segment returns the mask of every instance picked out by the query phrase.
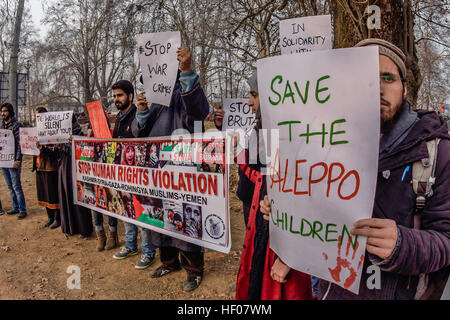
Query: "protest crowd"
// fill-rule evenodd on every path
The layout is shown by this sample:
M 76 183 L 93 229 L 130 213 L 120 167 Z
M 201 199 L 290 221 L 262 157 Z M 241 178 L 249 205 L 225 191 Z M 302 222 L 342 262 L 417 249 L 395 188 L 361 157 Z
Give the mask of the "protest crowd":
M 237 105 L 248 113 L 235 122 L 250 127 L 249 135 L 230 133 L 224 140 L 238 167 L 239 179 L 236 196 L 242 201 L 242 212 L 245 235 L 236 282 L 236 300 L 272 300 L 439 299 L 448 279 L 450 267 L 450 144 L 447 125 L 435 111 L 413 110 L 406 96 L 406 56 L 394 43 L 369 37 L 346 51 L 370 57 L 367 74 L 379 68 L 379 87 L 372 82 L 362 94 L 355 93 L 355 104 L 379 98 L 380 103 L 367 114 L 380 113 L 374 118 L 360 116 L 366 112 L 361 104 L 359 112 L 349 109 L 347 123 L 359 118 L 371 136 L 361 144 L 376 151 L 366 166 L 352 171 L 339 162 L 327 163 L 334 156 L 328 155 L 306 169 L 302 167 L 307 160 L 290 156 L 306 157 L 314 139 L 322 140 L 321 150 L 328 148 L 330 154 L 356 157 L 342 131 L 346 120 L 337 120 L 325 129 L 328 118 L 324 116 L 322 132 L 310 132 L 310 125 L 299 135 L 296 130 L 302 125 L 306 128 L 308 119 L 297 119 L 299 114 L 277 111 L 285 105 L 305 105 L 308 98 L 324 106 L 333 102 L 338 94 L 328 76 L 324 76 L 304 89 L 301 82 L 288 81 L 289 75 L 272 73 L 269 66 L 282 60 L 266 60 L 247 80 L 249 97 Z M 38 205 L 45 208 L 47 217 L 42 223 L 43 227 L 84 238 L 96 237 L 96 251 L 111 250 L 111 259 L 120 260 L 139 255 L 135 268 L 142 270 L 152 267 L 148 277 L 156 280 L 183 269 L 186 275 L 182 288 L 186 292 L 194 291 L 201 285 L 205 272 L 206 239 L 226 254 L 228 244 L 224 239 L 230 235 L 226 219 L 208 211 L 213 200 L 227 204 L 228 195 L 220 194 L 226 187 L 227 164 L 223 157 L 216 161 L 187 165 L 172 158 L 175 145 L 163 139 L 173 136 L 205 133 L 205 120 L 211 119 L 218 131 L 226 132 L 227 110 L 219 107 L 212 111 L 200 83 L 199 75 L 193 68 L 192 53 L 173 40 L 177 49 L 167 62 L 165 72 L 174 67 L 174 80 L 149 85 L 153 72 L 143 69 L 141 80 L 146 92 L 137 92 L 131 79 L 118 79 L 111 88 L 114 105 L 118 112 L 113 124 L 100 103 L 89 110 L 90 124 L 84 133 L 74 113 L 57 119 L 71 129 L 63 139 L 43 141 L 40 134 L 32 147 L 37 150 L 33 157 Z M 21 127 L 9 102 L 1 104 L 2 129 L 12 131 L 12 166 L 3 166 L 2 172 L 10 193 L 12 208 L 0 207 L 0 215 L 17 215 L 17 219 L 27 221 L 27 202 L 21 184 Z M 296 218 L 293 211 L 314 213 L 319 203 L 313 198 L 327 178 L 324 206 L 330 212 L 337 203 L 356 200 L 360 192 L 371 189 L 373 199 L 367 201 L 368 215 L 347 217 L 344 224 L 336 216 L 327 224 L 307 215 Z M 264 156 L 269 153 L 264 129 L 280 129 L 280 143 L 275 163 L 269 164 Z M 314 257 L 308 262 L 308 250 L 296 246 L 292 239 L 312 241 L 305 247 L 313 247 L 317 241 L 331 250 L 319 247 L 322 268 Z M 51 114 L 45 107 L 36 110 L 36 117 L 49 132 L 57 127 L 45 116 Z M 370 287 L 373 268 L 378 268 L 378 286 Z M 333 59 L 333 49 L 317 55 L 318 59 Z M 305 207 L 294 201 L 303 196 L 309 198 Z M 125 233 L 119 234 L 118 220 L 123 220 Z M 368 184 L 364 170 L 373 173 Z M 356 188 L 350 188 L 349 180 L 356 181 Z M 177 194 L 185 194 L 183 200 L 176 201 Z M 152 93 L 158 93 L 163 98 L 153 98 Z M 6 190 L 2 190 L 1 198 L 7 198 Z M 310 176 L 297 176 L 309 170 Z M 290 61 L 304 54 L 289 56 Z M 304 59 L 312 59 L 313 55 L 308 53 Z M 370 97 L 361 96 L 370 91 Z

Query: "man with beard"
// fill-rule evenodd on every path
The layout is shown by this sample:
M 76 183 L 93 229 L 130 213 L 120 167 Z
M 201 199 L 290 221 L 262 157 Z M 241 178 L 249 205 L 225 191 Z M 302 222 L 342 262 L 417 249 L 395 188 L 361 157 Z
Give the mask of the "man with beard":
M 20 145 L 20 136 L 19 129 L 22 125 L 15 117 L 14 107 L 9 103 L 5 103 L 1 105 L 1 113 L 3 121 L 1 128 L 3 129 L 12 130 L 14 137 L 15 145 L 14 168 L 2 168 L 3 175 L 10 191 L 13 207 L 12 209 L 6 212 L 9 215 L 15 214 L 19 213 L 18 219 L 22 219 L 27 216 L 26 207 L 26 203 L 21 183 L 21 167 L 22 155 Z
M 131 82 L 125 80 L 121 80 L 112 86 L 113 91 L 114 103 L 119 111 L 120 111 L 116 118 L 115 126 L 113 132 L 113 138 L 134 138 L 131 128 L 136 114 L 136 107 L 133 103 L 134 97 L 134 88 Z M 145 269 L 153 263 L 156 252 L 155 250 L 147 240 L 147 234 L 140 228 L 133 224 L 124 222 L 125 230 L 125 246 L 117 253 L 112 258 L 121 260 L 138 254 L 138 247 L 137 242 L 138 228 L 141 232 L 141 236 L 142 254 L 140 259 L 135 266 L 136 269 Z M 108 240 L 114 241 L 118 246 L 117 231 L 117 229 L 114 233 L 112 231 Z M 107 249 L 110 247 L 107 242 Z M 101 225 L 102 221 L 98 224 Z M 117 219 L 116 222 L 117 227 Z
M 199 77 L 192 67 L 192 55 L 186 48 L 177 48 L 177 58 L 179 62 L 179 68 L 177 80 L 172 95 L 169 107 L 156 104 L 149 105 L 143 92 L 138 95 L 137 104 L 136 121 L 133 127 L 136 136 L 143 137 L 151 137 L 170 136 L 176 129 L 184 129 L 193 134 L 195 121 L 203 121 L 209 113 L 209 105 L 199 81 Z M 151 278 L 158 278 L 179 270 L 183 267 L 187 272 L 187 279 L 184 283 L 183 290 L 188 291 L 194 290 L 200 285 L 203 276 L 204 262 L 204 253 L 202 247 L 155 232 L 146 230 L 152 244 L 160 249 L 160 257 L 162 265 L 157 268 L 150 273 Z
M 391 43 L 380 39 L 367 39 L 357 43 L 357 47 L 376 45 L 379 49 L 380 93 L 381 129 L 379 154 L 378 177 L 372 218 L 357 221 L 350 232 L 354 235 L 367 237 L 366 251 L 358 296 L 334 284 L 321 280 L 319 284 L 319 299 L 369 299 L 404 300 L 437 298 L 440 283 L 444 283 L 449 273 L 450 255 L 450 142 L 445 122 L 433 111 L 419 110 L 414 112 L 406 98 L 407 94 L 405 56 L 401 50 Z M 413 164 L 420 160 L 426 166 L 434 166 L 435 182 L 424 204 L 413 189 Z M 436 153 L 428 150 L 427 142 L 440 139 L 437 148 L 437 156 L 435 164 L 427 163 L 429 158 Z M 267 197 L 261 204 L 265 215 L 270 210 Z M 379 285 L 369 288 L 374 276 L 377 276 Z M 379 267 L 378 277 L 373 271 L 373 266 Z

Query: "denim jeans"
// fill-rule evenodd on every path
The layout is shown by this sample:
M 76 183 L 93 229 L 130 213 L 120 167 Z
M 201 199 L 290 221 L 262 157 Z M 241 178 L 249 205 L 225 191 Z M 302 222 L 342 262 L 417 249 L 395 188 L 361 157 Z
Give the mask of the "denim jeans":
M 20 176 L 21 174 L 21 166 L 17 169 L 11 168 L 2 168 L 4 178 L 8 187 L 10 191 L 11 196 L 13 205 L 13 210 L 18 211 L 21 213 L 26 213 L 26 204 L 24 194 L 22 189 Z
M 96 211 L 94 211 L 94 225 L 97 227 L 101 226 L 103 229 L 103 214 Z M 116 218 L 109 216 L 108 217 L 108 225 L 112 227 L 117 227 L 117 224 L 118 222 Z
M 143 232 L 142 228 L 139 228 L 136 225 L 124 222 L 125 230 L 125 239 L 126 247 L 134 251 L 138 251 L 137 238 L 138 229 L 141 231 L 141 239 L 142 253 L 151 256 L 155 256 L 156 252 L 152 245 L 149 242 L 147 237 L 148 233 L 147 232 Z

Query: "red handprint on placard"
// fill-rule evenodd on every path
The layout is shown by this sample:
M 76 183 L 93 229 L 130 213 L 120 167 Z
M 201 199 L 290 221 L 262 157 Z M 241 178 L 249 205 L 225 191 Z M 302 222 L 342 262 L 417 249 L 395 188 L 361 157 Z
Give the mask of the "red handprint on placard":
M 349 269 L 350 275 L 345 279 L 343 287 L 348 290 L 352 286 L 356 279 L 357 275 L 357 270 L 361 267 L 364 260 L 364 254 L 361 255 L 357 268 L 353 268 L 352 263 L 354 261 L 356 252 L 359 246 L 359 242 L 356 241 L 351 261 L 347 260 L 349 254 L 350 246 L 352 242 L 352 238 L 350 236 L 347 245 L 346 258 L 342 258 L 341 255 L 342 240 L 342 236 L 339 236 L 338 241 L 338 255 L 336 259 L 337 263 L 335 269 L 328 268 L 331 276 L 335 281 L 337 283 L 341 283 L 341 271 L 344 269 Z M 328 256 L 323 252 L 324 258 L 327 262 Z

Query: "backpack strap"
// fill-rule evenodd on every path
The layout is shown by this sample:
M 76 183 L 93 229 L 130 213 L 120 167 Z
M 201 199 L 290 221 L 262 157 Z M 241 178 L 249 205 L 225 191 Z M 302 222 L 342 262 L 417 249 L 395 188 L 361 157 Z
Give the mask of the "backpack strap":
M 416 209 L 414 217 L 414 229 L 420 229 L 421 225 L 421 215 L 426 203 L 426 199 L 433 195 L 432 187 L 435 182 L 435 170 L 437 157 L 438 145 L 441 139 L 435 138 L 437 139 L 426 141 L 429 157 L 415 162 L 413 163 L 412 174 L 412 181 L 413 189 L 416 195 Z M 414 300 L 424 300 L 428 299 L 435 288 L 433 284 L 430 284 L 429 275 L 424 273 L 419 275 L 419 279 Z
M 413 163 L 412 176 L 412 181 L 413 189 L 416 194 L 416 214 L 421 212 L 425 206 L 426 198 L 432 197 L 433 193 L 432 187 L 435 182 L 435 171 L 438 147 L 440 141 L 439 137 L 435 139 L 426 142 L 428 151 L 429 157 L 415 162 Z

